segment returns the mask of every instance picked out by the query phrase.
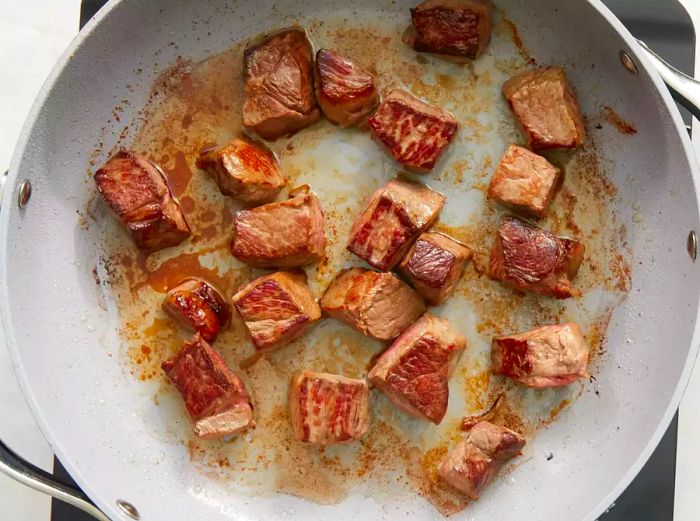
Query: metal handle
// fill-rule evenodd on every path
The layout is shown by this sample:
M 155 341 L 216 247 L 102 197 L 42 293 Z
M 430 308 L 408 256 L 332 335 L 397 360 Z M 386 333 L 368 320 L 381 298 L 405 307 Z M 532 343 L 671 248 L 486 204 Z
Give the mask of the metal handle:
M 81 490 L 75 488 L 56 481 L 53 476 L 25 460 L 16 454 L 0 440 L 0 471 L 22 484 L 49 495 L 82 510 L 100 521 L 111 521 L 108 517 L 99 510 Z
M 685 107 L 696 118 L 700 119 L 700 82 L 680 71 L 668 63 L 652 50 L 641 40 L 637 40 L 642 50 L 646 56 L 652 63 L 659 74 L 669 89 L 674 99 Z

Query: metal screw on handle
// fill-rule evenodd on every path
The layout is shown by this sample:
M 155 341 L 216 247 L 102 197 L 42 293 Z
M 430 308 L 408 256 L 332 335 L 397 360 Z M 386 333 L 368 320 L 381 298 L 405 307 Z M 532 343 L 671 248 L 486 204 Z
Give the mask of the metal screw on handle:
M 89 514 L 99 521 L 110 521 L 110 519 L 98 509 L 82 491 L 59 482 L 50 474 L 28 462 L 16 454 L 0 440 L 0 471 L 22 484 L 72 505 Z

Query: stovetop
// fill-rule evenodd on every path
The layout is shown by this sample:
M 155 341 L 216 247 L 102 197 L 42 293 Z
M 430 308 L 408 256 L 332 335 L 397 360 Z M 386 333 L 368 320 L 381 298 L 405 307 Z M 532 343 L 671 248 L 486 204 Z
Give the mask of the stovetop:
M 677 0 L 603 0 L 633 34 L 647 43 L 659 54 L 681 71 L 692 74 L 694 65 L 695 34 L 691 20 Z M 601 521 L 670 521 L 673 517 L 678 414 L 677 414 L 653 455 L 628 488 L 599 520 Z M 92 521 L 90 516 L 60 501 L 53 500 L 51 521 Z M 83 0 L 80 17 L 81 28 L 107 0 Z M 55 476 L 66 483 L 75 484 L 56 458 L 53 466 Z M 688 126 L 691 120 L 688 112 L 681 108 L 681 113 Z

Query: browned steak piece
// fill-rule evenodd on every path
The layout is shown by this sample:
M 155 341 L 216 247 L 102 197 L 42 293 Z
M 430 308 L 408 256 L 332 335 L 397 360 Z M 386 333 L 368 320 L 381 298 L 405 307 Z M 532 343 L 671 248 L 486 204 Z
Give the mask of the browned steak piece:
M 447 409 L 449 394 L 448 381 L 456 365 L 459 356 L 466 346 L 466 339 L 445 320 L 427 313 L 410 327 L 404 331 L 378 359 L 368 375 L 371 385 L 379 389 L 398 407 L 409 414 L 439 424 L 442 420 Z
M 186 239 L 191 233 L 190 227 L 178 202 L 172 195 L 166 180 L 160 168 L 142 156 L 122 149 L 107 161 L 93 176 L 98 189 L 107 204 L 129 231 L 138 247 L 145 250 L 152 251 L 174 246 Z
M 466 438 L 458 443 L 443 459 L 438 468 L 439 475 L 452 486 L 473 499 L 478 499 L 480 493 L 493 479 L 504 463 L 520 453 L 526 442 L 521 435 L 511 430 L 486 421 L 481 421 L 473 427 Z
M 289 395 L 291 423 L 296 439 L 303 442 L 323 445 L 352 442 L 361 438 L 368 430 L 370 413 L 369 406 L 369 389 L 365 380 L 352 379 L 337 375 L 307 371 L 302 371 L 292 378 Z
M 526 386 L 540 388 L 565 386 L 577 380 L 588 376 L 587 367 L 589 356 L 589 350 L 578 325 L 573 322 L 564 324 L 543 326 L 523 333 L 494 338 L 492 345 L 492 371 L 496 374 L 502 374 Z
M 393 89 L 382 101 L 377 111 L 368 121 L 373 137 L 397 162 L 410 169 L 420 173 L 430 172 L 437 164 L 459 129 L 459 123 L 450 113 L 439 107 L 425 103 L 406 91 Z
M 560 177 L 560 170 L 544 158 L 524 148 L 514 145 L 510 145 L 501 160 L 491 180 L 488 191 L 488 198 L 496 200 L 517 211 L 540 218 L 544 217 L 548 206 L 554 195 L 558 186 Z
M 239 260 L 254 267 L 277 267 L 286 268 L 299 267 L 318 262 L 324 256 L 325 240 L 323 213 L 317 196 L 305 185 L 291 192 L 288 200 L 264 205 L 236 212 L 234 219 L 234 235 L 231 245 L 231 253 Z
M 347 249 L 377 269 L 387 271 L 395 267 L 401 260 L 417 237 L 437 220 L 445 201 L 445 196 L 424 185 L 399 178 L 391 181 L 373 194 L 362 211 L 353 224 L 349 237 Z
M 317 52 L 315 69 L 316 75 L 316 92 L 319 104 L 326 117 L 332 122 L 342 127 L 346 127 L 363 123 L 379 102 L 379 98 L 373 76 L 366 70 L 347 58 L 327 49 L 321 49 Z
M 246 98 L 242 107 L 243 123 L 248 129 L 265 139 L 274 140 L 284 135 L 293 133 L 317 121 L 320 116 L 314 95 L 313 80 L 313 59 L 311 46 L 304 31 L 300 29 L 290 29 L 278 33 L 268 38 L 261 43 L 248 48 L 244 51 L 245 71 L 245 90 Z
M 162 363 L 162 369 L 181 394 L 190 417 L 195 421 L 195 435 L 204 438 L 214 438 L 232 435 L 254 426 L 253 409 L 250 397 L 242 380 L 230 370 L 223 359 L 199 334 L 195 334 L 192 340 L 185 343 L 176 356 Z
M 277 161 L 271 152 L 247 140 L 236 138 L 225 146 L 207 149 L 201 152 L 197 160 L 197 167 L 206 171 L 214 177 L 222 194 L 236 198 L 243 202 L 256 205 L 274 200 L 278 193 L 287 183 L 287 179 L 282 175 Z
M 542 229 L 513 217 L 506 217 L 499 228 L 492 248 L 490 260 L 490 277 L 514 289 L 548 295 L 560 299 L 576 296 L 580 293 L 572 286 L 571 281 L 577 273 L 584 256 L 585 248 L 582 244 L 570 239 L 557 237 Z
M 215 341 L 220 331 L 229 326 L 231 315 L 231 307 L 221 291 L 208 282 L 202 279 L 192 277 L 183 280 L 176 287 L 169 289 L 162 304 L 163 310 L 181 325 L 185 327 L 200 333 L 206 341 L 211 342 Z
M 407 36 L 409 44 L 417 51 L 474 59 L 481 55 L 487 47 L 491 36 L 492 24 L 491 20 L 492 6 L 490 0 L 426 0 L 411 10 L 412 26 Z
M 422 296 L 429 302 L 436 305 L 445 301 L 454 291 L 468 261 L 472 255 L 471 251 L 463 244 L 444 234 L 436 232 L 429 232 L 421 234 L 400 265 L 400 270 Z
M 514 114 L 522 126 L 529 148 L 535 151 L 559 148 L 574 148 L 580 146 L 585 140 L 585 127 L 582 115 L 572 87 L 561 67 L 544 67 L 516 75 L 505 82 L 502 91 Z
M 234 306 L 250 333 L 254 345 L 258 351 L 265 352 L 277 349 L 300 337 L 322 314 L 307 284 L 304 272 L 277 272 L 259 277 L 240 289 L 232 299 Z
M 382 273 L 360 268 L 352 268 L 341 272 L 330 284 L 321 300 L 321 307 L 326 314 L 344 322 L 365 335 L 380 340 L 391 340 L 397 336 L 424 312 L 425 306 L 419 294 L 392 273 Z

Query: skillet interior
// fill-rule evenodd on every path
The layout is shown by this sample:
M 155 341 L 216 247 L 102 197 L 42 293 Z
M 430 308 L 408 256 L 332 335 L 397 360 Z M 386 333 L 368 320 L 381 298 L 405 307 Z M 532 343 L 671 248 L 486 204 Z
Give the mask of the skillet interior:
M 14 208 L 2 221 L 5 228 L 11 220 L 4 281 L 13 303 L 3 307 L 3 318 L 15 327 L 9 339 L 24 387 L 30 392 L 43 429 L 79 481 L 107 510 L 117 496 L 131 500 L 146 517 L 208 516 L 221 509 L 249 518 L 306 517 L 321 507 L 322 513 L 348 519 L 362 513 L 407 511 L 428 518 L 435 512 L 425 502 L 386 497 L 383 505 L 354 492 L 345 504 L 320 507 L 285 496 L 253 498 L 237 494 L 231 486 L 193 472 L 184 447 L 154 432 L 153 422 L 168 422 L 169 411 L 141 405 L 150 395 L 118 362 L 121 340 L 115 332 L 120 325 L 112 301 L 104 302 L 106 311 L 96 305 L 102 294 L 93 282 L 92 269 L 100 262 L 103 227 L 91 223 L 86 231 L 77 214 L 92 197 L 93 183 L 86 175 L 118 141 L 125 125 L 140 127 L 137 111 L 146 104 L 153 78 L 180 55 L 196 61 L 230 47 L 233 40 L 295 21 L 299 7 L 212 3 L 205 7 L 186 3 L 140 6 L 128 1 L 114 7 L 57 76 L 47 103 L 38 113 L 13 164 L 13 174 L 31 178 L 36 192 L 28 209 L 20 215 Z M 613 212 L 627 229 L 627 240 L 633 256 L 632 292 L 612 317 L 605 347 L 608 353 L 597 362 L 595 385 L 530 443 L 525 461 L 463 515 L 479 517 L 581 518 L 596 513 L 604 499 L 642 454 L 665 413 L 687 359 L 697 305 L 697 278 L 684 250 L 685 235 L 698 222 L 695 192 L 676 125 L 644 72 L 635 78 L 620 67 L 616 50 L 627 47 L 589 6 L 565 6 L 514 2 L 503 7 L 518 27 L 524 44 L 539 63 L 565 64 L 589 119 L 599 113 L 601 105 L 612 105 L 639 130 L 635 136 L 622 136 L 610 125 L 594 132 L 603 166 L 618 190 Z M 333 3 L 320 3 L 306 12 L 339 14 Z M 356 3 L 360 19 L 374 9 Z M 562 490 L 559 484 L 564 476 L 577 485 Z M 610 35 L 589 43 L 584 34 Z M 103 155 L 89 156 L 100 141 Z M 28 257 L 33 259 L 32 271 L 26 269 Z M 569 20 L 584 20 L 588 23 L 572 25 Z M 110 113 L 119 104 L 124 112 Z M 107 49 L 123 49 L 117 56 Z

